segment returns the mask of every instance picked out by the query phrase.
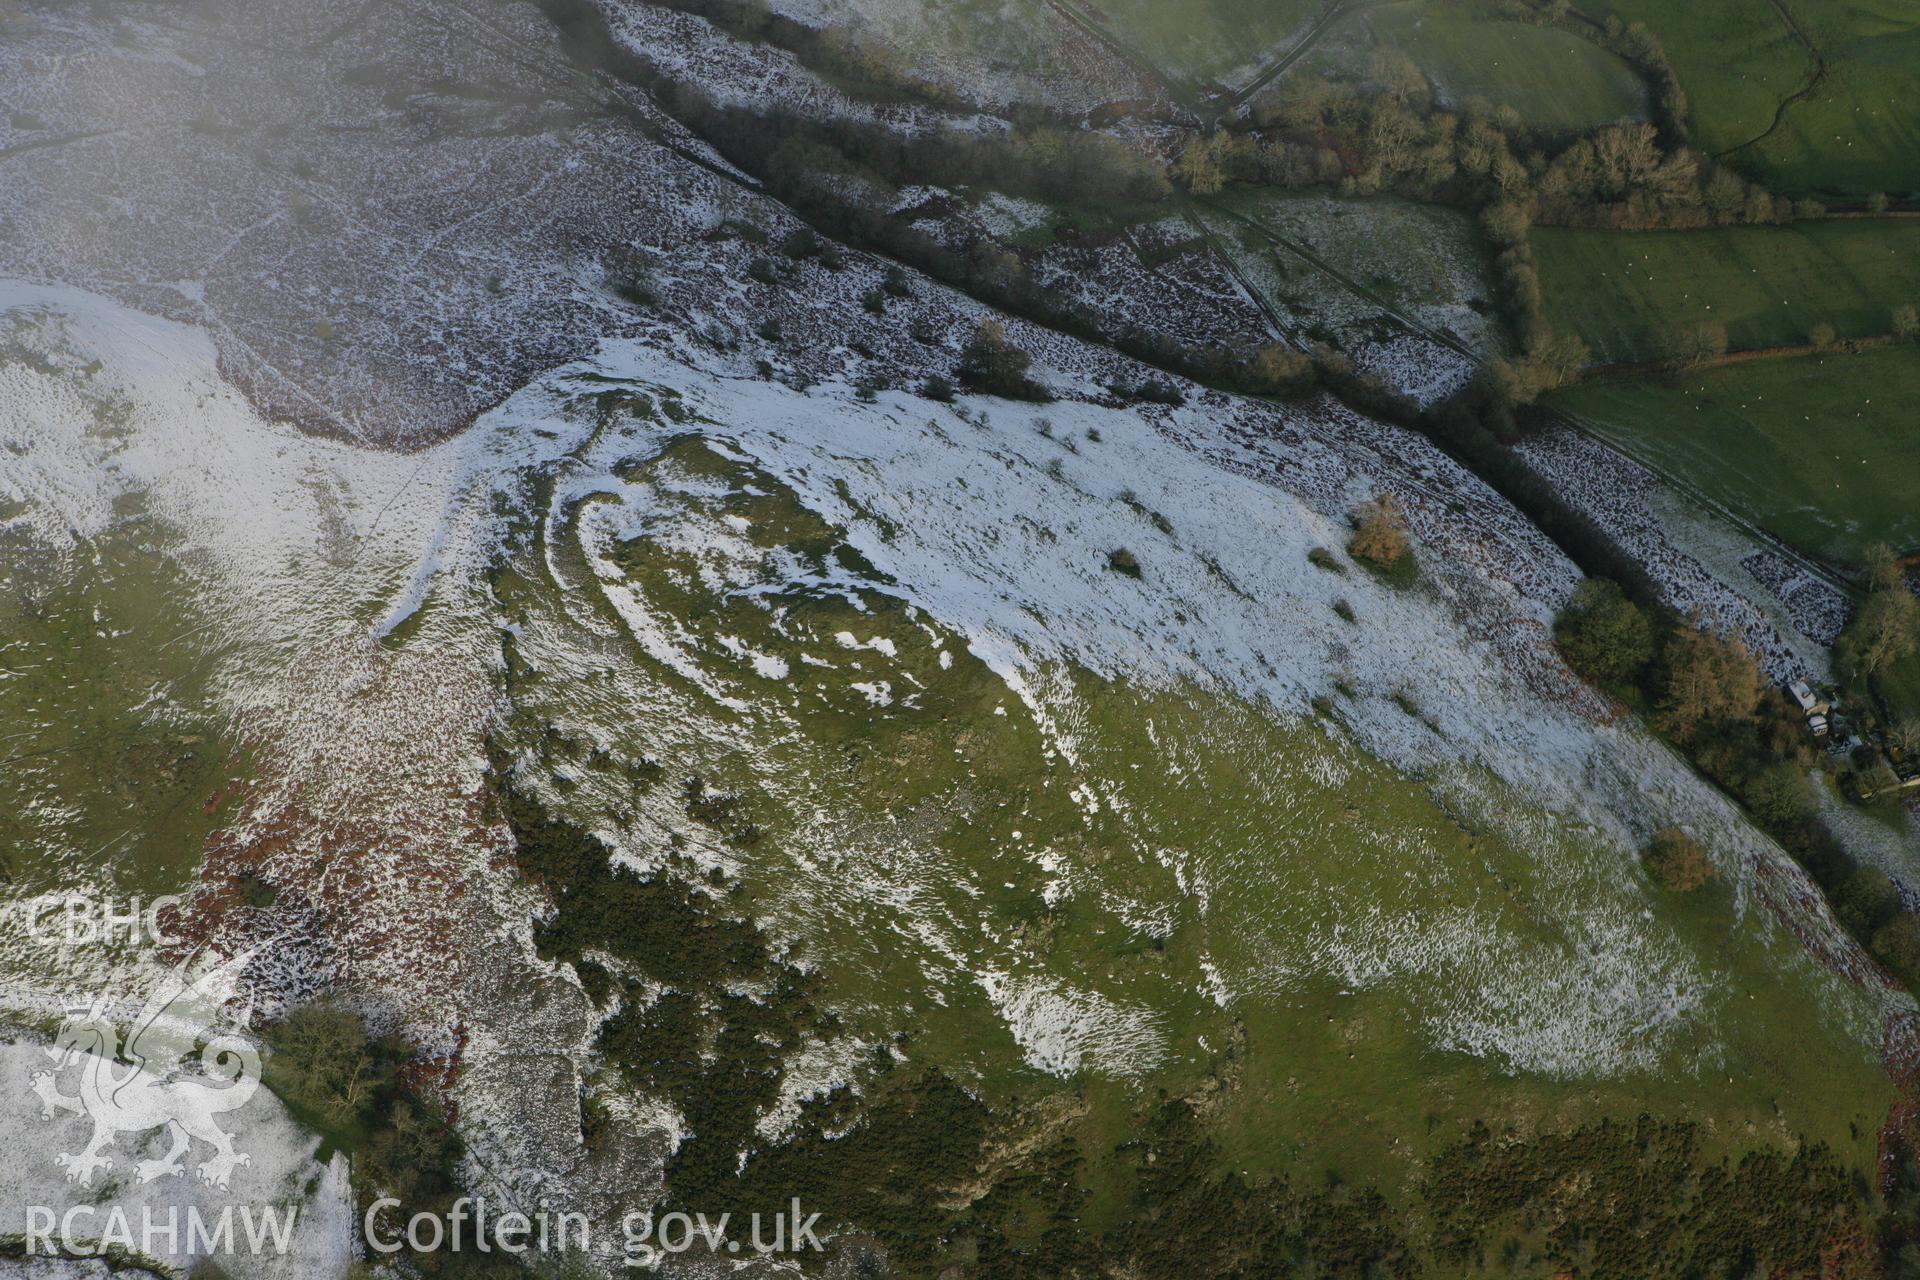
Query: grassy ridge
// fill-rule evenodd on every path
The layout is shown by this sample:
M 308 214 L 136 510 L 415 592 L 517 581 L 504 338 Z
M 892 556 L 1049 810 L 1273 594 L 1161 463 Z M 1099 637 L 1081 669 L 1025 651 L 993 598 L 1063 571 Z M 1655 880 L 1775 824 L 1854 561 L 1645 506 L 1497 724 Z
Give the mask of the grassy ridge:
M 1904 550 L 1920 546 L 1920 510 L 1913 501 L 1920 488 L 1920 451 L 1916 447 L 1912 405 L 1920 398 L 1920 349 L 1909 346 L 1875 348 L 1859 354 L 1758 361 L 1687 375 L 1679 385 L 1588 384 L 1563 394 L 1558 403 L 1656 469 L 1677 477 L 1730 510 L 1804 550 L 1841 561 L 1856 561 L 1866 544 L 1884 540 Z
M 1895 306 L 1920 302 L 1920 220 L 1833 220 L 1802 223 L 1791 227 L 1735 227 L 1696 231 L 1624 233 L 1564 228 L 1536 228 L 1531 239 L 1540 270 L 1547 318 L 1556 328 L 1579 334 L 1599 361 L 1628 362 L 1657 358 L 1660 335 L 1676 326 L 1716 320 L 1725 324 L 1732 350 L 1806 343 L 1815 324 L 1830 323 L 1842 339 L 1887 334 Z
M 1920 192 L 1920 5 L 1887 5 L 1908 10 L 1901 20 L 1887 19 L 1866 23 L 1829 46 L 1815 30 L 1830 72 L 1818 91 L 1787 109 L 1778 130 L 1742 155 L 1746 165 L 1763 181 L 1789 192 L 1867 193 L 1883 190 L 1899 193 Z
M 1076 760 L 1062 759 L 1025 705 L 934 616 L 910 608 L 774 475 L 664 433 L 660 452 L 621 464 L 621 478 L 650 513 L 647 536 L 607 546 L 598 589 L 633 592 L 677 656 L 574 631 L 575 619 L 602 618 L 593 578 L 567 585 L 609 497 L 582 504 L 561 528 L 562 543 L 500 575 L 499 597 L 521 626 L 510 648 L 518 744 L 555 775 L 554 799 L 577 820 L 620 825 L 629 806 L 656 813 L 682 802 L 672 779 L 695 775 L 729 806 L 687 805 L 739 867 L 725 891 L 729 911 L 778 924 L 849 1036 L 898 1046 L 915 1072 L 937 1067 L 998 1109 L 1054 1115 L 1090 1160 L 1091 1197 L 1075 1216 L 1092 1231 L 1119 1231 L 1136 1207 L 1106 1158 L 1137 1137 L 1138 1108 L 1157 1093 L 1203 1098 L 1221 1168 L 1381 1189 L 1398 1202 L 1413 1198 L 1423 1165 L 1485 1117 L 1530 1133 L 1637 1114 L 1713 1120 L 1710 1156 L 1812 1136 L 1864 1170 L 1889 1086 L 1849 1025 L 1851 1002 L 1764 913 L 1739 912 L 1728 889 L 1677 899 L 1649 892 L 1619 849 L 1567 824 L 1542 822 L 1523 846 L 1355 748 L 1338 726 L 1349 694 L 1330 689 L 1322 724 L 1283 717 L 1223 693 L 1103 679 L 1065 665 L 1029 675 L 1071 732 Z M 1479 957 L 1513 957 L 1544 984 L 1580 984 L 1600 944 L 1630 945 L 1642 929 L 1670 943 L 1705 978 L 1700 1037 L 1677 1043 L 1652 1066 L 1574 1074 L 1511 1070 L 1499 1052 L 1437 1049 L 1452 1034 L 1469 1044 L 1489 1006 Z M 1099 1053 L 1057 1075 L 1040 1070 L 976 975 L 991 970 L 1043 1003 L 1056 991 L 1149 1025 L 1158 1044 L 1125 1072 Z M 1654 1024 L 1620 1025 L 1628 1048 Z M 894 696 L 882 705 L 864 691 L 882 680 Z

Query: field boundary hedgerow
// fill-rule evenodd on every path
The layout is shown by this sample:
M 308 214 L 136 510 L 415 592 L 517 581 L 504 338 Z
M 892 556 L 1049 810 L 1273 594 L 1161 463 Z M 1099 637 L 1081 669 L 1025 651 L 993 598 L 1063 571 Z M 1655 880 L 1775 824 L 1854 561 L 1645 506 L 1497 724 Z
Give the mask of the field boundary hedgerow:
M 1903 340 L 1891 334 L 1838 340 L 1830 347 L 1810 343 L 1752 347 L 1703 357 L 1689 362 L 1682 373 L 1694 373 L 1758 362 L 1824 355 L 1845 355 L 1893 345 Z M 1609 382 L 1637 382 L 1676 376 L 1676 371 L 1671 364 L 1659 361 L 1595 363 L 1582 370 L 1573 385 Z
M 1625 231 L 1586 227 L 1535 226 L 1527 237 L 1540 275 L 1543 312 L 1556 327 L 1577 334 L 1600 365 L 1659 365 L 1671 356 L 1673 339 L 1694 326 L 1711 325 L 1726 338 L 1699 358 L 1716 362 L 1722 352 L 1771 351 L 1780 353 L 1852 342 L 1871 344 L 1897 330 L 1896 311 L 1920 303 L 1920 228 L 1910 219 L 1808 217 L 1784 225 L 1742 225 Z M 1815 333 L 1824 323 L 1832 329 L 1823 342 Z

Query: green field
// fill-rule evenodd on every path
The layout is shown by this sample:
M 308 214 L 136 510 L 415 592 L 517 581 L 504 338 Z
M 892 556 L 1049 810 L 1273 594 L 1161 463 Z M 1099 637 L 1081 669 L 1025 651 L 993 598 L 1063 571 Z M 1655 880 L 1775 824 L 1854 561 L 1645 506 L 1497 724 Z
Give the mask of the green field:
M 199 864 L 204 840 L 228 813 L 221 801 L 240 751 L 211 702 L 207 656 L 193 641 L 209 622 L 182 603 L 191 580 L 164 545 L 168 536 L 139 499 L 124 498 L 115 525 L 92 541 L 86 554 L 56 553 L 0 532 L 0 762 L 0 891 L 44 892 L 92 875 L 128 894 L 178 893 Z
M 1883 540 L 1904 551 L 1920 546 L 1920 428 L 1912 407 L 1920 401 L 1920 347 L 1879 347 L 1859 354 L 1756 361 L 1686 376 L 1681 385 L 1595 383 L 1558 396 L 1556 404 L 1584 420 L 1600 435 L 1738 516 L 1813 554 L 1844 562 L 1856 562 L 1866 544 Z
M 1556 228 L 1536 228 L 1533 239 L 1548 319 L 1557 327 L 1580 334 L 1598 360 L 1612 362 L 1656 359 L 1660 335 L 1674 326 L 1712 320 L 1726 323 L 1731 350 L 1806 343 L 1812 327 L 1825 320 L 1844 338 L 1885 335 L 1895 306 L 1920 302 L 1920 220 L 1857 220 L 1807 222 L 1788 228 L 1744 227 L 1694 231 L 1627 233 Z
M 1529 125 L 1550 129 L 1578 130 L 1626 118 L 1645 118 L 1649 109 L 1647 88 L 1632 67 L 1614 55 L 1568 32 L 1514 22 L 1478 19 L 1449 6 L 1416 0 L 1363 10 L 1352 20 L 1365 24 L 1380 45 L 1402 50 L 1424 71 L 1450 104 L 1479 99 L 1516 110 Z
M 1696 0 L 1680 5 L 1667 0 L 1613 0 L 1594 7 L 1596 13 L 1644 23 L 1660 37 L 1689 95 L 1694 144 L 1711 155 L 1734 150 L 1752 177 L 1792 193 L 1866 194 L 1875 191 L 1920 191 L 1920 4 L 1913 0 L 1876 0 L 1870 6 L 1826 0 Z M 1780 112 L 1781 105 L 1813 85 L 1816 59 L 1782 16 L 1788 12 L 1819 54 L 1826 71 L 1817 88 Z
M 1668 0 L 1611 0 L 1589 7 L 1597 17 L 1617 16 L 1624 22 L 1642 22 L 1659 36 L 1689 98 L 1694 143 L 1705 152 L 1716 153 L 1748 142 L 1769 129 L 1780 103 L 1805 85 L 1811 72 L 1807 53 L 1778 16 L 1769 0 L 1693 0 L 1679 5 Z
M 1082 0 L 1076 7 L 1105 17 L 1110 34 L 1167 75 L 1195 87 L 1216 81 L 1240 69 L 1264 64 L 1274 47 L 1311 24 L 1324 8 L 1323 0 L 1188 0 L 1171 4 L 1156 0 Z
M 1744 162 L 1762 181 L 1791 192 L 1869 193 L 1879 191 L 1907 194 L 1920 192 L 1920 4 L 1882 5 L 1884 9 L 1905 9 L 1899 18 L 1861 15 L 1860 25 L 1829 44 L 1816 29 L 1814 35 L 1828 61 L 1829 73 L 1818 92 L 1786 110 L 1779 129 L 1742 156 Z
M 1517 111 L 1529 125 L 1556 130 L 1581 130 L 1627 117 L 1644 118 L 1649 110 L 1648 89 L 1634 68 L 1596 44 L 1561 30 L 1503 20 L 1466 6 L 1431 0 L 1391 0 L 1380 4 L 1355 4 L 1268 93 L 1283 94 L 1289 78 L 1315 76 L 1343 82 L 1367 78 L 1377 50 L 1394 48 L 1406 54 L 1428 76 L 1444 101 L 1453 106 L 1475 99 Z

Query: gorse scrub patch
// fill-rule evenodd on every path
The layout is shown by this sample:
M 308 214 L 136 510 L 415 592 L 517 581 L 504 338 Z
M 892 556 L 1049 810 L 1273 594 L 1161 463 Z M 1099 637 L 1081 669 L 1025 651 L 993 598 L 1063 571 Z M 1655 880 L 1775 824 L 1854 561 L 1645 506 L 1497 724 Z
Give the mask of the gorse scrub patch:
M 1662 886 L 1671 891 L 1685 893 L 1701 887 L 1716 875 L 1713 865 L 1703 848 L 1687 833 L 1677 828 L 1668 827 L 1657 833 L 1643 857 L 1649 871 Z
M 1435 1151 L 1411 1186 L 1433 1231 L 1408 1234 L 1408 1216 L 1373 1187 L 1329 1179 L 1247 1176 L 1226 1159 L 1212 1129 L 1188 1100 L 1141 1100 L 1129 1127 L 1091 1145 L 1081 1127 L 1032 1129 L 1032 1116 L 995 1110 L 951 1077 L 878 1047 L 856 1067 L 861 1082 L 813 1096 L 778 1141 L 756 1136 L 753 1120 L 769 1106 L 800 1042 L 840 1031 L 804 974 L 774 955 L 755 924 L 721 914 L 719 900 L 668 873 L 646 880 L 655 902 L 632 929 L 590 903 L 626 876 L 596 839 L 508 789 L 501 796 L 523 868 L 555 896 L 559 913 L 542 947 L 593 973 L 579 946 L 612 954 L 633 977 L 597 972 L 592 982 L 621 1009 L 603 1028 L 599 1044 L 628 1087 L 671 1100 L 696 1128 L 667 1162 L 668 1203 L 718 1212 L 798 1199 L 832 1209 L 835 1227 L 882 1246 L 892 1267 L 906 1274 L 935 1274 L 964 1257 L 987 1276 L 1098 1274 L 1120 1268 L 1149 1279 L 1286 1273 L 1303 1263 L 1330 1277 L 1414 1277 L 1434 1265 L 1456 1265 L 1501 1239 L 1519 1239 L 1516 1261 L 1565 1264 L 1587 1247 L 1642 1276 L 1677 1276 L 1733 1239 L 1750 1241 L 1757 1258 L 1791 1266 L 1852 1239 L 1866 1212 L 1849 1171 L 1823 1146 L 1749 1154 L 1736 1165 L 1708 1163 L 1691 1126 L 1613 1122 L 1527 1138 L 1498 1138 L 1482 1124 Z M 695 914 L 689 956 L 670 956 L 645 936 L 667 923 L 660 911 Z M 1659 1221 L 1681 1248 L 1649 1253 L 1640 1233 L 1619 1229 L 1630 1220 Z M 1560 1185 L 1569 1175 L 1594 1182 L 1606 1195 L 1567 1194 Z M 1117 1197 L 1125 1213 L 1093 1213 L 1096 1200 Z
M 1406 518 L 1397 498 L 1390 493 L 1383 493 L 1355 510 L 1351 517 L 1354 531 L 1347 548 L 1349 555 L 1358 563 L 1392 586 L 1404 589 L 1417 579 L 1418 567 Z
M 777 1100 L 785 1057 L 797 1049 L 804 1034 L 831 1034 L 833 1021 L 815 1007 L 812 982 L 799 968 L 775 958 L 763 933 L 751 921 L 725 914 L 710 890 L 687 872 L 643 875 L 613 863 L 608 847 L 580 827 L 549 817 L 537 802 L 508 788 L 499 796 L 521 868 L 553 898 L 557 910 L 536 932 L 542 954 L 572 964 L 596 1002 L 619 1001 L 619 1010 L 602 1028 L 598 1042 L 637 1089 L 672 1100 L 694 1131 L 669 1161 L 667 1184 L 671 1195 L 692 1206 L 733 1205 L 734 1176 L 741 1154 L 753 1144 L 754 1124 Z M 618 963 L 617 971 L 590 957 L 605 954 Z
M 1864 1269 L 1876 1262 L 1865 1184 L 1824 1146 L 1809 1144 L 1792 1153 L 1758 1151 L 1732 1163 L 1709 1164 L 1700 1159 L 1700 1133 L 1692 1126 L 1641 1118 L 1631 1123 L 1609 1122 L 1530 1140 L 1505 1139 L 1483 1124 L 1431 1163 L 1427 1195 L 1435 1216 L 1435 1254 L 1456 1265 L 1473 1262 L 1491 1239 L 1519 1240 L 1519 1252 L 1556 1268 L 1578 1267 L 1595 1276 L 1717 1275 L 1728 1258 L 1744 1258 L 1761 1274 L 1847 1274 L 1821 1267 L 1837 1258 Z
M 1411 543 L 1404 514 L 1393 494 L 1382 494 L 1354 511 L 1355 531 L 1347 549 L 1353 556 L 1378 568 L 1391 569 L 1410 553 Z

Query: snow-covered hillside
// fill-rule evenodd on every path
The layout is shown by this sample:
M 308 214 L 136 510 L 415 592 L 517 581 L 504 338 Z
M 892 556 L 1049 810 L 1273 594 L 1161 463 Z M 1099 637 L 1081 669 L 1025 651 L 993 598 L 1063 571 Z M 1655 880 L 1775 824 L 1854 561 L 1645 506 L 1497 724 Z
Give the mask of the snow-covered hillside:
M 688 345 L 619 341 L 521 391 L 459 438 L 413 456 L 375 452 L 269 425 L 223 381 L 206 337 L 75 292 L 24 289 L 8 296 L 19 336 L 39 358 L 8 365 L 13 439 L 0 479 L 33 537 L 78 548 L 100 533 L 118 494 L 142 493 L 193 577 L 220 696 L 254 763 L 243 812 L 208 848 L 195 926 L 226 945 L 266 944 L 266 990 L 290 1000 L 343 983 L 458 1064 L 464 1124 L 495 1175 L 612 1212 L 605 1188 L 653 1176 L 676 1121 L 634 1112 L 632 1142 L 583 1161 L 573 1110 L 596 1019 L 570 978 L 533 958 L 525 927 L 533 901 L 504 874 L 479 795 L 501 668 L 486 574 L 538 471 L 556 478 L 540 513 L 563 613 L 514 623 L 524 660 L 569 672 L 566 722 L 606 746 L 639 742 L 677 771 L 728 760 L 762 785 L 791 836 L 777 862 L 717 844 L 670 801 L 600 829 L 643 866 L 668 834 L 797 908 L 771 927 L 798 943 L 823 912 L 883 922 L 924 954 L 927 1001 L 985 1000 L 1034 1069 L 1146 1075 L 1194 1052 L 1171 1037 L 1208 1009 L 1248 1010 L 1321 980 L 1412 999 L 1428 1044 L 1541 1078 L 1713 1069 L 1729 1051 L 1720 965 L 1659 922 L 1633 855 L 1654 827 L 1677 822 L 1699 834 L 1736 888 L 1742 925 L 1795 981 L 1822 991 L 1834 1044 L 1870 1057 L 1894 1005 L 1795 867 L 1676 759 L 1592 698 L 1553 657 L 1544 626 L 1574 572 L 1493 495 L 1416 437 L 1327 408 L 1296 416 L 1203 394 L 1178 409 L 969 400 L 950 408 L 889 392 L 866 404 L 843 382 L 799 392 Z M 793 696 L 815 687 L 832 705 L 909 712 L 941 673 L 979 662 L 1006 691 L 1001 711 L 1036 732 L 1047 778 L 1142 862 L 1119 879 L 1051 830 L 1036 844 L 1007 817 L 1002 855 L 964 871 L 812 778 L 812 756 L 773 749 L 807 733 Z M 741 524 L 699 514 L 701 503 L 773 484 L 833 530 L 870 566 L 840 589 L 896 598 L 938 643 L 920 659 L 858 624 L 791 653 L 660 610 L 672 601 L 612 568 L 615 547 L 635 539 L 707 567 L 686 588 L 746 601 L 780 583 Z M 957 909 L 977 875 L 1033 882 L 1134 930 L 1226 930 L 1184 983 L 1084 975 Z M 1359 898 L 1313 860 L 1322 838 L 1287 813 L 1389 778 L 1512 849 L 1562 934 L 1543 940 L 1391 814 L 1368 820 Z M 1411 591 L 1311 565 L 1308 550 L 1342 547 L 1349 508 L 1390 489 L 1412 513 L 1423 579 Z M 1277 757 L 1152 727 L 1106 724 L 1084 682 L 1219 702 L 1294 745 Z M 1167 796 L 1218 792 L 1230 760 L 1248 827 L 1182 835 Z M 736 478 L 640 481 L 630 469 L 691 431 Z M 1173 789 L 1141 793 L 1114 756 L 1130 742 L 1163 750 Z M 241 908 L 231 887 L 248 874 L 279 886 L 272 910 Z M 70 431 L 27 431 L 64 403 Z M 1119 547 L 1138 558 L 1137 579 L 1108 566 Z
M 1321 398 L 1283 405 L 1177 382 L 1178 406 L 1117 396 L 1152 370 L 1064 333 L 1000 316 L 1053 403 L 918 396 L 992 312 L 976 300 L 861 251 L 779 253 L 801 223 L 635 91 L 580 72 L 532 4 L 273 2 L 218 15 L 164 3 L 117 16 L 47 4 L 2 19 L 0 151 L 0 607 L 21 632 L 0 655 L 11 784 L 38 790 L 3 821 L 21 865 L 0 876 L 0 907 L 53 882 L 98 893 L 180 892 L 182 947 L 252 954 L 253 1001 L 264 1017 L 333 993 L 418 1050 L 468 1144 L 464 1177 L 499 1201 L 582 1209 L 604 1226 L 655 1202 L 687 1117 L 622 1083 L 599 1040 L 616 1004 L 540 943 L 555 904 L 516 867 L 502 778 L 605 841 L 622 867 L 689 874 L 816 987 L 827 1016 L 777 1061 L 779 1097 L 750 1128 L 769 1147 L 789 1135 L 804 1104 L 889 1062 L 936 1068 L 995 1103 L 1066 1089 L 1177 1096 L 1243 1072 L 1277 1112 L 1351 1100 L 1395 1161 L 1429 1099 L 1368 1084 L 1411 1063 L 1449 1088 L 1536 1089 L 1541 1108 L 1648 1089 L 1747 1126 L 1765 1096 L 1769 1138 L 1849 1125 L 1807 1081 L 1873 1082 L 1888 1020 L 1909 1011 L 1792 861 L 1690 767 L 1563 666 L 1549 628 L 1580 574 L 1515 508 L 1422 437 Z M 1243 339 L 1265 323 L 1210 250 L 1159 276 L 1115 245 L 1054 253 L 1122 313 Z M 12 934 L 0 938 L 0 1008 L 38 1026 L 81 994 L 130 995 L 153 963 Z M 1419 572 L 1391 582 L 1346 554 L 1355 508 L 1389 494 L 1406 513 Z M 1697 908 L 1656 892 L 1638 855 L 1668 825 L 1696 836 L 1724 882 Z M 737 73 L 744 45 L 681 13 L 631 12 L 625 38 Z M 310 1177 L 333 1222 L 351 1192 L 278 1111 L 259 1131 L 273 1178 Z M 764 49 L 738 93 L 800 93 L 826 114 L 858 106 Z M 983 197 L 960 216 L 1011 235 L 1035 210 Z M 115 762 L 96 768 L 59 735 L 103 724 Z M 128 811 L 165 828 L 171 857 L 125 842 Z M 55 652 L 107 668 L 15 685 Z M 306 1275 L 342 1272 L 344 1228 L 323 1234 Z M 661 1000 L 666 986 L 631 980 L 618 999 Z

